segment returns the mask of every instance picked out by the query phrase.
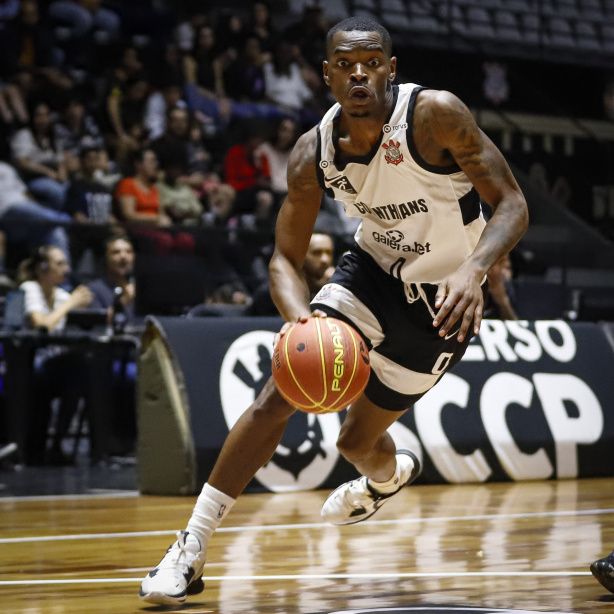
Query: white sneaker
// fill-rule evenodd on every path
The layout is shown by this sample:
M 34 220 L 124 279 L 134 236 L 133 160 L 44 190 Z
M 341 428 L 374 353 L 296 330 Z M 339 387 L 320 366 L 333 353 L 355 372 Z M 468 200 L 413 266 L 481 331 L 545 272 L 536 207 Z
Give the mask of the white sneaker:
M 140 599 L 151 603 L 169 605 L 176 605 L 184 602 L 188 594 L 196 594 L 204 591 L 204 583 L 202 579 L 202 571 L 205 561 L 205 554 L 197 537 L 186 531 L 178 531 L 177 536 L 177 541 L 169 547 L 166 554 L 160 562 L 145 578 L 142 583 L 139 594 Z
M 331 493 L 322 506 L 321 515 L 329 523 L 339 525 L 358 523 L 371 517 L 387 500 L 400 491 L 402 487 L 411 483 L 419 476 L 421 469 L 419 460 L 412 452 L 405 450 L 398 450 L 396 455 L 397 465 L 397 478 L 399 486 L 397 490 L 388 494 L 380 494 L 372 488 L 367 477 L 362 477 L 344 484 Z

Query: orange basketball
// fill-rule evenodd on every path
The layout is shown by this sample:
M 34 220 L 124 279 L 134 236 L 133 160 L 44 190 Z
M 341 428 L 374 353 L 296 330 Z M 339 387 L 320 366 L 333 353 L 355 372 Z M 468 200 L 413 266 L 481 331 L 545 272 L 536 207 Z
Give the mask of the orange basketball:
M 339 411 L 347 407 L 361 395 L 367 384 L 370 372 L 370 364 L 367 345 L 355 329 L 344 322 L 334 318 L 310 317 L 307 322 L 294 324 L 281 339 L 274 351 L 272 362 L 272 371 L 275 383 L 280 393 L 291 405 L 308 413 L 326 413 Z

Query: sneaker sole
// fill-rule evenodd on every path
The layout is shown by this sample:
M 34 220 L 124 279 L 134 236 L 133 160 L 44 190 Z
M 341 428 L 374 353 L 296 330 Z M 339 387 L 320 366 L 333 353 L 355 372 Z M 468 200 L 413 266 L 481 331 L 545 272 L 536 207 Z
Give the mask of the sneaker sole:
M 414 467 L 411 472 L 408 480 L 404 484 L 400 486 L 398 490 L 384 498 L 379 506 L 369 514 L 359 519 L 346 522 L 330 523 L 336 526 L 341 526 L 357 524 L 366 520 L 373 516 L 383 505 L 386 501 L 399 492 L 402 488 L 411 484 L 418 478 L 422 470 L 422 467 L 420 461 L 414 453 L 408 450 L 402 449 L 398 449 L 395 456 L 399 454 L 405 454 L 411 457 L 414 464 Z M 339 489 L 343 488 L 344 483 L 329 495 L 329 498 L 333 496 Z
M 188 585 L 186 592 L 175 596 L 157 592 L 146 593 L 139 592 L 139 599 L 151 603 L 162 605 L 179 605 L 184 603 L 187 595 L 194 595 L 203 592 L 205 585 L 201 575 L 201 577 L 195 580 Z
M 614 578 L 611 571 L 606 569 L 602 569 L 601 566 L 597 565 L 598 562 L 591 564 L 590 570 L 597 581 L 605 588 L 610 592 L 614 593 Z

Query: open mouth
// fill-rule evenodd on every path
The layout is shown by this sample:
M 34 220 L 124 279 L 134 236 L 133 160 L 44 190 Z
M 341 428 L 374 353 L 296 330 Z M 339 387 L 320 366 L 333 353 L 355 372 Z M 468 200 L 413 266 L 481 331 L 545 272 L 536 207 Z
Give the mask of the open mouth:
M 350 90 L 350 97 L 354 100 L 360 101 L 370 99 L 370 91 L 363 87 L 355 87 Z

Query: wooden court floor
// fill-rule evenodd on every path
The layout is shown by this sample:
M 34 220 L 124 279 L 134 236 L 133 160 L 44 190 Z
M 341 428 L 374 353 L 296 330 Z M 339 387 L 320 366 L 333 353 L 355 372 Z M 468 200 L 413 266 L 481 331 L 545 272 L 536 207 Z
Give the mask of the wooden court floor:
M 124 614 L 136 612 L 234 613 L 238 612 L 300 614 L 424 605 L 577 613 L 614 613 L 614 598 L 591 577 L 587 565 L 614 549 L 614 479 L 450 486 L 416 486 L 407 488 L 367 522 L 342 528 L 322 524 L 318 511 L 327 492 L 242 496 L 212 542 L 205 571 L 206 592 L 192 597 L 179 609 L 150 606 L 137 599 L 140 579 L 158 562 L 177 530 L 185 526 L 195 498 L 159 498 L 126 493 L 115 496 L 0 499 L 0 611 L 15 614 Z

